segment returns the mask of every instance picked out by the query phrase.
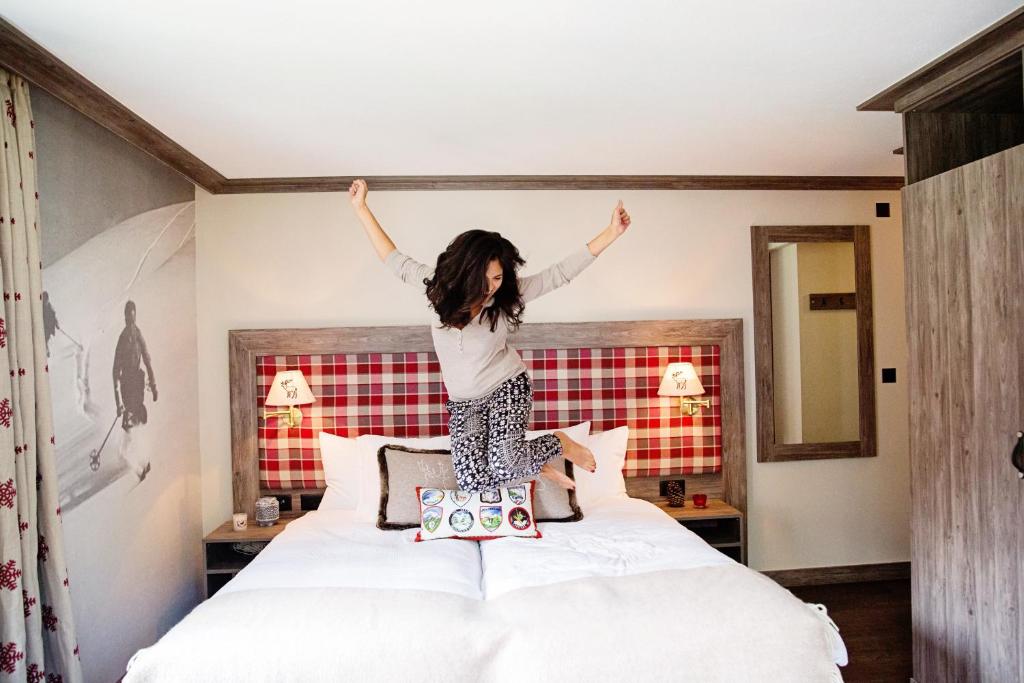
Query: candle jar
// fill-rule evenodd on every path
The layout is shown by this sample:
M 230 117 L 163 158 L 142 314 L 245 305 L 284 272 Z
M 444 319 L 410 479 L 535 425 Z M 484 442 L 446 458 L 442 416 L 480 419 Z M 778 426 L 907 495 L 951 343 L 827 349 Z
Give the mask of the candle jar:
M 693 494 L 693 500 L 694 506 L 699 509 L 703 509 L 707 507 L 707 498 L 706 494 Z
M 265 496 L 258 499 L 255 505 L 255 518 L 258 526 L 263 527 L 273 526 L 280 517 L 279 503 L 276 497 Z
M 247 517 L 246 513 L 242 512 L 243 513 L 234 513 L 232 517 L 233 531 L 243 531 L 247 529 Z

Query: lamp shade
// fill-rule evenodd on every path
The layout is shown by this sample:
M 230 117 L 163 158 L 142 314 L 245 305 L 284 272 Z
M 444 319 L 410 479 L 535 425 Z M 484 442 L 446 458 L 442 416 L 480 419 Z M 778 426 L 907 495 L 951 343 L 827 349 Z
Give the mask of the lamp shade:
M 704 389 L 692 364 L 687 362 L 669 363 L 657 394 L 663 396 L 694 396 L 704 394 Z
M 265 403 L 268 406 L 291 406 L 309 404 L 316 401 L 301 371 L 296 370 L 278 372 L 275 377 Z

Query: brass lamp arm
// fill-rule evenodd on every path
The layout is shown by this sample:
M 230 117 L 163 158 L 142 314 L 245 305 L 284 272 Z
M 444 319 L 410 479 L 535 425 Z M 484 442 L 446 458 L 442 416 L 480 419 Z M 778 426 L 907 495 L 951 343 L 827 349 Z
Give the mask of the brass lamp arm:
M 303 416 L 300 410 L 294 406 L 285 406 L 283 409 L 271 411 L 264 411 L 262 418 L 266 420 L 272 417 L 278 417 L 279 419 L 283 417 L 289 428 L 294 428 L 300 425 Z

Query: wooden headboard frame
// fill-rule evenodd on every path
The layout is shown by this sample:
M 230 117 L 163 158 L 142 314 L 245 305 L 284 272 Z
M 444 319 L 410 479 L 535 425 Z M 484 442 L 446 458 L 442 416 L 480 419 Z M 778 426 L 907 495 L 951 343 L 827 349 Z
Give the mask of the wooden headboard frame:
M 746 511 L 746 462 L 742 319 L 707 319 L 560 323 L 524 323 L 509 340 L 518 349 L 584 348 L 718 345 L 720 349 L 720 392 L 722 427 L 722 475 L 686 475 L 687 480 L 698 478 L 706 481 L 708 495 L 719 496 L 742 512 Z M 230 330 L 229 340 L 233 509 L 253 514 L 255 501 L 260 496 L 257 426 L 257 356 L 284 355 L 425 352 L 434 351 L 428 325 L 413 326 L 396 326 Z M 657 498 L 659 477 L 631 477 L 626 480 L 631 495 L 652 499 Z

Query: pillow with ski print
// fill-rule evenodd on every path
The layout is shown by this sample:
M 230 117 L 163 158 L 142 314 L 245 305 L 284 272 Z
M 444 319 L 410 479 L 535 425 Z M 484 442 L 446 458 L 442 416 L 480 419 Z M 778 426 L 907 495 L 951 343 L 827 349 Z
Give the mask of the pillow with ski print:
M 476 493 L 440 488 L 416 487 L 416 493 L 419 501 L 421 526 L 415 540 L 422 541 L 446 538 L 459 538 L 473 540 L 485 540 L 509 536 L 540 538 L 541 534 L 536 525 L 533 510 L 534 481 L 529 481 L 517 485 Z

